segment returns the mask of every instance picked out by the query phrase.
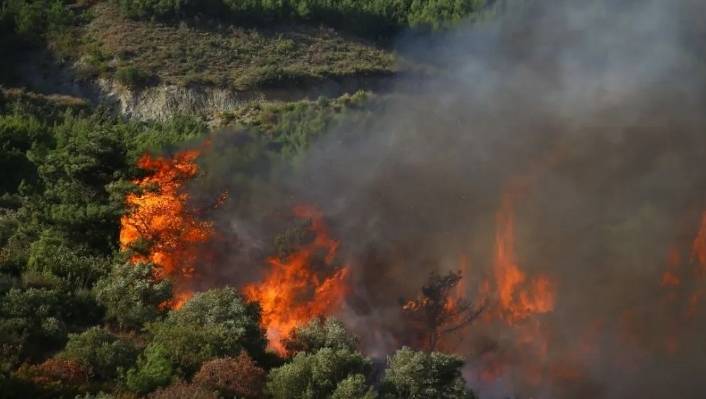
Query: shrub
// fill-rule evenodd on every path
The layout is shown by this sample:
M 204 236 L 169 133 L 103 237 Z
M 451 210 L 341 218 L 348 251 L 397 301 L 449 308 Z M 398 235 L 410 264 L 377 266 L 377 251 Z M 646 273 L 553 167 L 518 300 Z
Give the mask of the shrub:
M 19 377 L 30 380 L 34 383 L 40 385 L 56 385 L 61 384 L 78 385 L 83 384 L 88 382 L 90 375 L 90 370 L 78 361 L 70 359 L 51 358 L 40 364 L 29 366 L 24 364 L 16 373 Z
M 363 375 L 355 374 L 348 377 L 340 382 L 331 396 L 331 399 L 373 399 L 377 398 L 377 393 L 367 384 Z
M 126 376 L 126 387 L 136 393 L 144 394 L 150 392 L 159 387 L 165 386 L 171 382 L 174 372 L 172 365 L 165 348 L 159 345 L 149 345 L 146 349 L 139 357 L 135 368 L 130 369 Z
M 188 384 L 180 381 L 173 384 L 165 388 L 161 388 L 149 395 L 149 399 L 219 399 L 219 397 L 216 393 L 205 388 L 197 385 Z
M 171 298 L 171 284 L 165 280 L 159 280 L 154 276 L 152 266 L 148 264 L 142 265 L 133 265 L 125 263 L 125 264 L 116 265 L 109 275 L 102 279 L 95 285 L 94 290 L 97 301 L 106 308 L 106 320 L 117 323 L 121 328 L 139 328 L 145 323 L 157 319 L 164 311 L 159 305 Z
M 66 336 L 66 327 L 63 321 L 62 306 L 67 296 L 55 290 L 31 288 L 24 290 L 12 287 L 0 300 L 0 364 L 4 368 L 13 367 L 17 361 L 40 356 L 44 353 L 56 348 L 62 344 Z
M 133 89 L 138 89 L 143 87 L 147 85 L 151 79 L 151 75 L 145 72 L 140 69 L 133 66 L 128 66 L 126 67 L 122 67 L 117 69 L 115 76 L 118 82 L 127 87 Z
M 324 348 L 313 354 L 299 353 L 288 363 L 280 367 L 270 370 L 266 387 L 266 391 L 273 399 L 301 399 L 330 397 L 334 392 L 339 391 L 339 395 L 350 388 L 351 382 L 346 380 L 350 377 L 359 375 L 364 381 L 371 369 L 370 361 L 358 353 L 345 349 L 336 350 L 329 348 Z
M 242 351 L 240 355 L 234 358 L 223 358 L 211 360 L 204 363 L 194 377 L 193 382 L 208 389 L 218 391 L 223 397 L 252 398 L 257 398 L 261 397 L 266 375 L 263 369 L 259 368 L 251 358 Z
M 388 361 L 388 367 L 385 371 L 382 387 L 385 398 L 414 399 L 433 399 L 438 398 L 461 399 L 471 399 L 475 397 L 472 392 L 468 391 L 465 386 L 465 382 L 461 373 L 461 369 L 464 363 L 459 357 L 436 352 L 431 353 L 414 351 L 405 347 L 396 352 Z
M 126 369 L 134 363 L 136 356 L 136 350 L 133 345 L 119 339 L 105 329 L 98 327 L 94 327 L 80 334 L 70 334 L 68 342 L 64 350 L 60 355 L 62 358 L 74 360 L 78 361 L 90 368 L 96 377 L 105 380 L 113 378 L 119 375 L 122 370 Z
M 259 305 L 247 302 L 231 288 L 211 290 L 197 294 L 178 310 L 172 310 L 164 321 L 150 324 L 148 329 L 153 335 L 152 345 L 161 345 L 169 358 L 182 375 L 189 375 L 196 371 L 204 361 L 218 357 L 236 356 L 244 349 L 257 360 L 264 358 L 266 340 L 260 322 Z
M 260 23 L 288 20 L 325 24 L 361 35 L 374 38 L 389 37 L 406 28 L 412 28 L 420 30 L 439 30 L 452 25 L 484 8 L 491 1 L 483 0 L 401 0 L 392 2 L 388 0 L 274 0 L 213 0 L 197 2 L 187 2 L 176 0 L 117 0 L 125 14 L 134 18 L 171 18 L 205 14 L 213 16 L 226 16 L 237 22 Z
M 357 346 L 357 340 L 346 330 L 344 325 L 339 321 L 330 317 L 329 319 L 316 319 L 312 320 L 306 325 L 296 328 L 287 339 L 284 340 L 284 345 L 288 353 L 293 353 L 304 352 L 313 353 L 323 348 L 342 349 L 355 350 Z

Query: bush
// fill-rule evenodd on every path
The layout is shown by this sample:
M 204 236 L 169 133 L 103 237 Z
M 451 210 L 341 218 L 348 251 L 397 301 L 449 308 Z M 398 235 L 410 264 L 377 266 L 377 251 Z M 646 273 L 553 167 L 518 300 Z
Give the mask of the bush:
M 40 364 L 30 366 L 24 365 L 15 373 L 18 377 L 29 380 L 38 385 L 79 385 L 89 382 L 90 370 L 78 361 L 69 359 L 51 358 Z
M 66 327 L 63 320 L 62 307 L 66 300 L 66 296 L 55 290 L 31 288 L 24 290 L 12 287 L 0 300 L 0 368 L 12 368 L 18 361 L 33 358 L 37 358 L 61 345 L 66 337 Z
M 94 327 L 80 334 L 70 334 L 68 342 L 64 350 L 60 355 L 61 358 L 79 361 L 90 369 L 97 378 L 104 380 L 111 379 L 119 375 L 125 370 L 133 364 L 137 356 L 136 350 L 133 345 L 119 339 L 109 332 L 102 328 L 98 327 Z
M 261 397 L 266 375 L 263 369 L 259 368 L 251 358 L 242 351 L 240 355 L 234 358 L 223 358 L 211 360 L 204 363 L 194 377 L 193 382 L 198 385 L 202 386 L 211 390 L 218 391 L 223 397 L 233 397 L 250 399 Z
M 344 325 L 339 321 L 330 317 L 329 319 L 316 319 L 312 320 L 306 325 L 296 328 L 283 343 L 288 353 L 294 354 L 301 352 L 314 353 L 323 348 L 342 349 L 355 350 L 357 346 L 357 340 L 346 330 Z
M 219 396 L 214 392 L 200 386 L 185 383 L 180 381 L 165 388 L 161 388 L 149 395 L 149 399 L 219 399 Z
M 460 399 L 471 399 L 475 397 L 472 392 L 468 391 L 465 386 L 465 382 L 461 373 L 461 369 L 464 363 L 459 357 L 436 352 L 431 353 L 414 351 L 406 347 L 397 351 L 388 361 L 388 367 L 385 371 L 382 387 L 385 398 L 414 399 L 433 399 L 437 398 Z
M 259 305 L 247 302 L 231 288 L 211 290 L 197 294 L 178 310 L 172 310 L 164 321 L 150 324 L 148 329 L 153 336 L 152 344 L 164 347 L 167 356 L 182 375 L 189 375 L 197 371 L 203 362 L 212 358 L 234 356 L 244 350 L 256 359 L 263 359 L 265 350 L 266 340 L 260 322 Z
M 146 349 L 139 357 L 135 368 L 130 369 L 126 376 L 126 384 L 127 388 L 136 393 L 143 394 L 150 392 L 159 387 L 168 385 L 173 379 L 174 370 L 166 349 L 160 345 L 150 345 Z
M 36 365 L 23 365 L 5 382 L 0 375 L 0 398 L 18 398 L 22 397 L 39 399 L 62 398 L 71 398 L 81 391 L 86 389 L 90 378 L 90 371 L 78 361 L 51 358 L 40 364 Z
M 345 349 L 336 350 L 329 348 L 324 348 L 313 354 L 299 353 L 288 363 L 280 367 L 270 370 L 266 387 L 266 391 L 273 399 L 302 399 L 330 397 L 333 393 L 338 391 L 339 398 L 346 390 L 352 389 L 349 377 L 365 380 L 371 369 L 370 361 L 358 353 Z
M 41 233 L 40 239 L 34 242 L 30 247 L 27 270 L 57 278 L 63 282 L 66 286 L 73 289 L 84 288 L 90 288 L 96 281 L 100 277 L 108 271 L 108 259 L 104 257 L 91 256 L 85 249 L 71 245 L 66 241 L 64 236 L 54 230 L 48 229 Z
M 141 328 L 144 323 L 157 319 L 164 311 L 159 305 L 172 298 L 171 284 L 165 280 L 159 280 L 154 276 L 152 266 L 148 264 L 133 265 L 125 263 L 116 265 L 109 275 L 98 281 L 94 288 L 95 295 L 98 302 L 106 308 L 106 321 L 117 323 L 122 328 Z
M 133 89 L 137 89 L 141 88 L 145 86 L 150 82 L 151 78 L 150 74 L 132 66 L 128 66 L 126 67 L 122 67 L 117 69 L 115 76 L 118 82 L 127 87 Z
M 388 0 L 250 0 L 213 0 L 198 2 L 185 2 L 177 0 L 117 0 L 125 14 L 134 18 L 170 18 L 190 16 L 201 14 L 216 16 L 226 15 L 237 22 L 254 22 L 265 23 L 274 21 L 293 20 L 314 23 L 323 23 L 369 37 L 388 37 L 406 28 L 412 28 L 426 30 L 437 30 L 447 27 L 480 10 L 486 6 L 486 0 L 400 0 L 392 2 Z
M 377 398 L 377 393 L 373 391 L 371 387 L 367 384 L 363 375 L 358 374 L 352 375 L 343 380 L 337 385 L 336 389 L 331 396 L 331 399 L 373 399 Z

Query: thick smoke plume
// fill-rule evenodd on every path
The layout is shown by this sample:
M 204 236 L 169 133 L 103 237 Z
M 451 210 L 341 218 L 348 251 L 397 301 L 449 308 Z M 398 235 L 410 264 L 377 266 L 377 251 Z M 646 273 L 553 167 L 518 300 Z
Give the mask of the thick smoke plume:
M 445 341 L 443 349 L 461 354 L 468 360 L 467 377 L 483 397 L 600 398 L 706 398 L 706 382 L 703 377 L 706 354 L 706 281 L 704 277 L 706 236 L 697 239 L 706 205 L 706 33 L 703 1 L 646 1 L 525 2 L 521 7 L 509 7 L 492 21 L 477 23 L 435 39 L 409 38 L 400 42 L 401 51 L 434 64 L 441 78 L 399 82 L 399 94 L 392 94 L 371 125 L 328 132 L 289 170 L 270 170 L 244 190 L 233 154 L 248 145 L 238 134 L 215 134 L 213 148 L 201 161 L 207 175 L 197 188 L 215 196 L 226 186 L 234 200 L 217 210 L 217 227 L 226 238 L 214 243 L 221 256 L 211 272 L 219 282 L 242 284 L 262 279 L 265 251 L 277 220 L 286 218 L 291 206 L 299 203 L 314 204 L 324 213 L 333 237 L 340 241 L 339 256 L 350 269 L 350 289 L 338 315 L 361 337 L 363 347 L 369 354 L 382 357 L 406 342 L 410 334 L 402 318 L 400 299 L 414 297 L 431 272 L 456 270 L 467 264 L 464 285 L 467 297 L 487 300 L 490 306 L 501 301 L 495 283 L 500 218 L 512 218 L 514 259 L 529 283 L 544 275 L 553 289 L 552 307 L 515 321 L 488 310 L 486 316 Z

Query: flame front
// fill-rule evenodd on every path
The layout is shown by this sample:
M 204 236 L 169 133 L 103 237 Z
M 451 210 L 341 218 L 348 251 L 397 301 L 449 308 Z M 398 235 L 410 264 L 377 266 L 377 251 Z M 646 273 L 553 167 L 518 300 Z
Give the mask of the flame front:
M 199 172 L 195 161 L 199 154 L 199 150 L 188 150 L 176 154 L 173 158 L 157 157 L 146 154 L 138 160 L 138 167 L 150 172 L 148 176 L 132 181 L 140 188 L 140 192 L 127 194 L 126 201 L 129 210 L 121 219 L 120 243 L 123 250 L 134 247 L 143 241 L 148 247 L 146 251 L 136 251 L 131 258 L 132 263 L 150 262 L 155 265 L 158 278 L 170 278 L 174 284 L 174 300 L 167 306 L 178 307 L 191 297 L 190 281 L 193 277 L 199 252 L 198 247 L 209 240 L 213 234 L 213 228 L 210 223 L 200 220 L 194 211 L 188 207 L 189 194 L 184 191 L 184 184 Z
M 309 220 L 311 224 L 310 229 L 315 235 L 314 239 L 282 260 L 277 257 L 270 257 L 267 261 L 270 269 L 262 282 L 246 286 L 243 291 L 248 299 L 259 302 L 262 309 L 262 324 L 266 329 L 270 348 L 283 355 L 287 353 L 281 341 L 297 327 L 303 325 L 314 318 L 330 314 L 340 306 L 347 290 L 348 267 L 333 268 L 333 263 L 339 243 L 330 238 L 321 213 L 315 209 L 304 205 L 294 208 L 295 215 L 301 219 Z M 311 265 L 317 256 L 323 256 L 323 263 L 328 273 L 317 272 Z
M 522 271 L 516 259 L 515 248 L 514 211 L 510 197 L 506 196 L 503 200 L 502 205 L 496 216 L 497 226 L 495 248 L 495 259 L 493 272 L 497 286 L 498 304 L 498 310 L 500 314 L 507 322 L 511 324 L 524 319 L 531 315 L 545 313 L 552 311 L 554 307 L 554 292 L 551 280 L 546 276 L 538 276 L 528 281 L 526 274 Z

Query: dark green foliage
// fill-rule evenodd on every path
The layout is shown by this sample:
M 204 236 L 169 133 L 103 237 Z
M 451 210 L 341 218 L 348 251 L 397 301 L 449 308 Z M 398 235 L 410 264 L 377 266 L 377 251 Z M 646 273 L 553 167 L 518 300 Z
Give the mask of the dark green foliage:
M 36 42 L 42 39 L 42 36 L 48 32 L 55 32 L 73 24 L 77 16 L 67 5 L 67 2 L 60 0 L 5 0 L 0 8 L 0 27 L 4 40 L 13 39 L 17 40 L 21 43 Z M 15 44 L 16 42 L 4 43 L 0 41 L 0 44 Z
M 94 376 L 103 380 L 114 378 L 133 364 L 137 356 L 135 347 L 129 343 L 120 339 L 108 331 L 100 327 L 93 327 L 80 334 L 70 334 L 67 344 L 60 356 L 62 358 L 75 360 L 80 362 L 91 370 Z
M 295 20 L 316 23 L 322 23 L 369 37 L 388 37 L 405 28 L 415 28 L 425 30 L 437 30 L 449 26 L 482 9 L 487 3 L 483 0 L 400 0 L 396 1 L 382 0 L 247 0 L 213 0 L 197 2 L 186 2 L 178 0 L 117 0 L 126 14 L 132 17 L 141 18 L 155 17 L 160 18 L 184 17 L 201 13 L 216 16 L 225 14 L 237 21 L 251 23 L 255 21 L 262 23 L 274 21 Z
M 294 330 L 288 338 L 283 341 L 285 347 L 289 353 L 297 353 L 301 352 L 314 353 L 323 348 L 329 348 L 337 350 L 344 349 L 355 351 L 357 346 L 357 339 L 349 333 L 341 322 L 332 318 L 327 319 L 314 319 L 307 324 Z
M 27 265 L 27 271 L 36 273 L 63 283 L 68 289 L 90 289 L 97 280 L 107 272 L 109 265 L 108 257 L 91 255 L 87 250 L 78 246 L 73 246 L 64 239 L 66 238 L 54 230 L 48 229 L 42 232 L 38 240 L 32 243 L 29 249 L 29 255 Z
M 438 398 L 461 399 L 471 399 L 475 397 L 466 387 L 461 371 L 464 361 L 459 357 L 438 352 L 418 352 L 405 347 L 396 352 L 393 356 L 388 359 L 388 367 L 385 372 L 382 389 L 384 398 L 397 399 L 434 399 Z
M 153 337 L 150 346 L 162 346 L 173 365 L 181 374 L 186 376 L 196 372 L 203 362 L 209 359 L 218 357 L 237 356 L 243 349 L 256 360 L 263 359 L 266 342 L 263 331 L 260 326 L 260 312 L 259 305 L 247 302 L 231 288 L 211 290 L 197 294 L 179 309 L 171 311 L 164 321 L 152 323 L 148 328 Z
M 108 322 L 115 323 L 122 328 L 131 328 L 138 329 L 147 322 L 153 321 L 165 311 L 159 306 L 171 298 L 171 286 L 168 280 L 159 280 L 154 276 L 152 266 L 148 264 L 144 265 L 135 265 L 124 263 L 115 266 L 109 275 L 102 279 L 95 285 L 94 290 L 97 301 L 106 308 L 105 318 Z
M 347 390 L 360 391 L 359 387 L 353 387 L 354 383 L 348 380 L 351 377 L 364 379 L 370 373 L 371 367 L 370 361 L 358 353 L 345 349 L 324 348 L 313 354 L 301 353 L 297 354 L 290 362 L 280 367 L 271 370 L 266 387 L 266 391 L 273 399 L 311 399 L 329 397 L 338 390 L 340 395 Z
M 13 288 L 0 298 L 0 369 L 8 369 L 25 359 L 39 358 L 47 352 L 61 346 L 66 336 L 66 325 L 64 319 L 66 295 L 57 290 L 41 288 L 33 288 L 23 289 Z
M 36 117 L 29 115 L 9 114 L 0 116 L 0 168 L 3 172 L 0 182 L 0 195 L 7 193 L 17 193 L 21 183 L 28 184 L 35 184 L 37 180 L 36 166 L 27 157 L 27 153 L 32 147 L 49 141 L 48 128 L 41 123 Z

